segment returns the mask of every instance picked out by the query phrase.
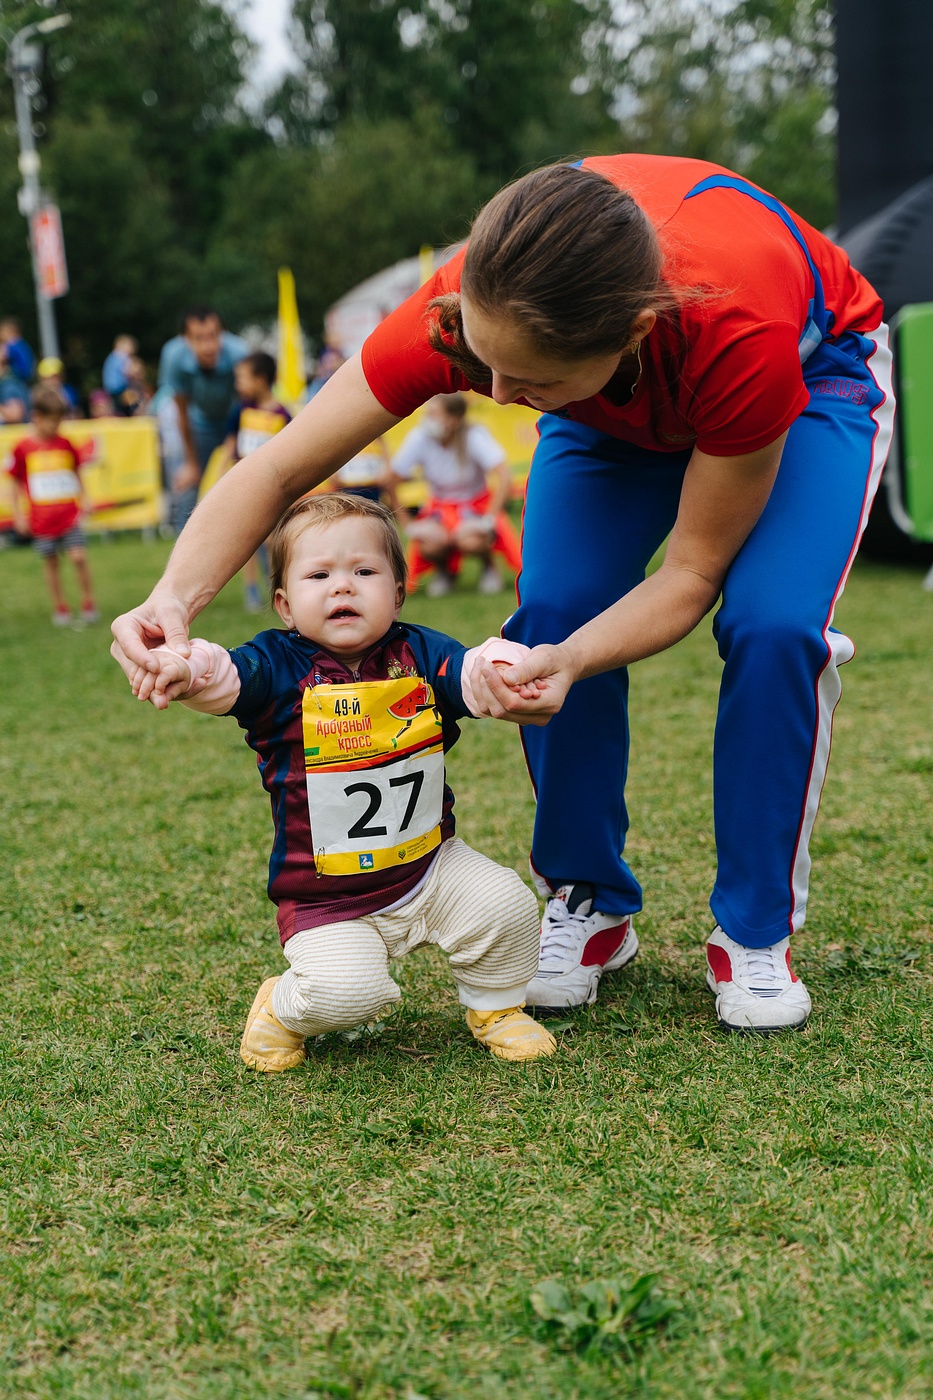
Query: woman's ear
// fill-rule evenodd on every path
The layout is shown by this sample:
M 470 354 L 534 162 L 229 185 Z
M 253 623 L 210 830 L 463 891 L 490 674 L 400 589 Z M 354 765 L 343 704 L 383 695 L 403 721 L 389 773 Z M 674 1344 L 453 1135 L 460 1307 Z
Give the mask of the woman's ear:
M 294 630 L 294 622 L 285 593 L 281 588 L 277 588 L 273 598 L 273 605 L 276 612 L 289 630 Z
M 657 314 L 652 308 L 646 308 L 639 313 L 632 326 L 632 339 L 639 342 L 646 337 L 654 327 L 657 321 Z

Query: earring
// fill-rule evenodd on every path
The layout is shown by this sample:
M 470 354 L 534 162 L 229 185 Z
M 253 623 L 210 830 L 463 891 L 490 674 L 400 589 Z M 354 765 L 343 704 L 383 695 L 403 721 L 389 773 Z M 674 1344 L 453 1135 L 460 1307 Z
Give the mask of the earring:
M 633 354 L 637 354 L 638 352 L 640 342 L 637 340 L 633 340 L 629 348 L 629 353 Z

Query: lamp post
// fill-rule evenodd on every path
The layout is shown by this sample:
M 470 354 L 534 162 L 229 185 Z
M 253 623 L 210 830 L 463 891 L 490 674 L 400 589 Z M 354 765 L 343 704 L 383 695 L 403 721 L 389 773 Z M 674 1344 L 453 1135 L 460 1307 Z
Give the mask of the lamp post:
M 19 168 L 23 184 L 18 196 L 19 210 L 30 223 L 30 244 L 35 290 L 39 334 L 42 357 L 59 357 L 59 346 L 52 298 L 45 291 L 40 267 L 36 220 L 44 206 L 39 178 L 40 160 L 35 144 L 32 119 L 32 99 L 38 86 L 36 77 L 41 59 L 41 49 L 30 41 L 37 35 L 45 35 L 71 24 L 71 15 L 59 14 L 26 26 L 8 38 L 8 70 L 13 82 L 16 119 L 20 151 Z

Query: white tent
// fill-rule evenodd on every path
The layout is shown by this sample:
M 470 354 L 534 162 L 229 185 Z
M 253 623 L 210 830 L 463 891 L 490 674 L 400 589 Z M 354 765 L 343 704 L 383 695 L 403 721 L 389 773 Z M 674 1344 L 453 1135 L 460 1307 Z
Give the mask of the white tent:
M 404 259 L 372 276 L 348 292 L 330 307 L 325 316 L 325 334 L 327 342 L 348 358 L 358 352 L 366 338 L 384 318 L 418 289 L 428 274 L 448 261 L 463 245 L 457 244 L 443 249 L 427 250 L 421 255 Z

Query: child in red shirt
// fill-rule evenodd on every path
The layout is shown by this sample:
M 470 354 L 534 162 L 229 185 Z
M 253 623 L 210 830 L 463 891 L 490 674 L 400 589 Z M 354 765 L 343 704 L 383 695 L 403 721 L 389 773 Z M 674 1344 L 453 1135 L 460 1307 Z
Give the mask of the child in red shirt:
M 85 548 L 85 536 L 81 527 L 82 491 L 79 475 L 81 460 L 75 446 L 58 431 L 66 409 L 60 394 L 52 387 L 39 387 L 32 396 L 31 419 L 34 431 L 32 435 L 21 440 L 13 450 L 10 473 L 26 492 L 29 504 L 29 523 L 36 551 L 43 561 L 46 582 L 53 604 L 52 623 L 58 626 L 68 626 L 73 618 L 62 589 L 58 555 L 65 552 L 74 566 L 81 594 L 81 620 L 89 624 L 99 620 Z

